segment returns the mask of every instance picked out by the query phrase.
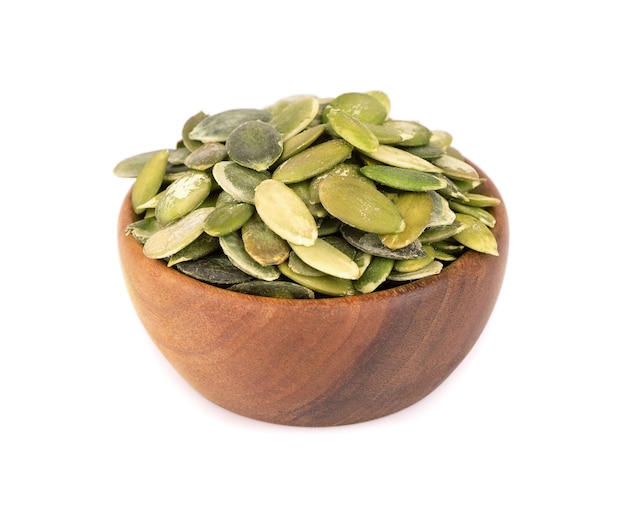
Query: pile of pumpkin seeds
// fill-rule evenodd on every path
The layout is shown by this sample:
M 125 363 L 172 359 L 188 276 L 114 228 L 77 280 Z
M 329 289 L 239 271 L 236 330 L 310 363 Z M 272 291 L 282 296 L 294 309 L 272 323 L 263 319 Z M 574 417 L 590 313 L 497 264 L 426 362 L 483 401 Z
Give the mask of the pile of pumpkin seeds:
M 143 153 L 118 162 L 113 174 L 136 179 L 130 196 L 137 219 L 126 231 L 141 243 L 146 257 L 166 261 L 168 266 L 196 279 L 238 292 L 282 298 L 313 298 L 365 294 L 437 274 L 468 249 L 497 256 L 497 242 L 491 231 L 496 222 L 489 210 L 501 201 L 478 192 L 484 180 L 451 144 L 452 136 L 443 130 L 431 130 L 419 122 L 391 119 L 389 97 L 382 91 L 352 92 L 325 99 L 310 95 L 288 96 L 263 109 L 249 108 L 231 109 L 211 116 L 200 112 L 185 121 L 177 147 Z

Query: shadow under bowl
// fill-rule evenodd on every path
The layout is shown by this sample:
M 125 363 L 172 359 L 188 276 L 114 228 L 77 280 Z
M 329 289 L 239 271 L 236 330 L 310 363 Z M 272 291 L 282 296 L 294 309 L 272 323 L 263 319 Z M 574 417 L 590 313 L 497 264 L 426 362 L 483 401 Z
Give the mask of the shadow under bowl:
M 278 299 L 241 294 L 209 285 L 184 275 L 161 261 L 147 258 L 140 243 L 124 233 L 127 225 L 135 220 L 128 193 L 121 207 L 118 222 L 118 244 L 124 278 L 134 307 L 147 332 L 165 357 L 189 384 L 210 401 L 240 415 L 272 423 L 297 426 L 328 426 L 358 423 L 389 415 L 414 404 L 438 387 L 462 361 L 477 341 L 493 310 L 503 281 L 508 253 L 509 233 L 507 214 L 504 202 L 491 210 L 497 221 L 493 232 L 498 242 L 499 257 L 467 251 L 437 275 L 382 291 L 358 296 L 311 299 Z M 495 185 L 488 179 L 482 187 L 483 193 L 502 199 Z

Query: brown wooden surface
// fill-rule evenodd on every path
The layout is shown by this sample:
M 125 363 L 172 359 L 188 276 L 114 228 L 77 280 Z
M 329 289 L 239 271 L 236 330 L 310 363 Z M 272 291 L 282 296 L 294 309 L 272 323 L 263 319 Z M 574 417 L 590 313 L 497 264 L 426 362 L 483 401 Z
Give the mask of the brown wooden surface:
M 505 272 L 509 237 L 508 220 L 504 203 L 493 209 L 497 222 L 494 232 L 499 242 L 499 257 L 467 252 L 438 275 L 389 290 L 356 297 L 303 300 L 273 299 L 230 292 L 199 282 L 144 256 L 141 244 L 123 232 L 134 218 L 128 194 L 122 206 L 118 222 L 118 241 L 122 268 L 129 293 L 138 315 L 150 336 L 163 354 L 192 387 L 214 403 L 239 414 L 273 423 L 304 426 L 328 426 L 361 422 L 391 414 L 415 403 L 436 388 L 460 363 L 478 339 L 494 307 Z M 484 192 L 500 197 L 497 188 L 489 181 Z

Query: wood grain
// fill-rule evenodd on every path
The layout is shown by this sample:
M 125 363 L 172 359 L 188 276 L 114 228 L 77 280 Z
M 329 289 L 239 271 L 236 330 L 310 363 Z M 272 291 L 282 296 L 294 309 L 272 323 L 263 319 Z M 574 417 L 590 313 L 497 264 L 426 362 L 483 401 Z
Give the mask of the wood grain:
M 129 293 L 138 315 L 151 338 L 166 358 L 195 389 L 212 402 L 241 415 L 273 423 L 302 426 L 329 426 L 362 422 L 391 414 L 415 403 L 438 387 L 459 364 L 474 345 L 486 325 L 497 299 L 505 272 L 509 241 L 508 219 L 504 202 L 492 210 L 497 222 L 494 233 L 498 241 L 500 256 L 496 257 L 468 251 L 438 275 L 391 289 L 362 296 L 308 300 L 270 299 L 231 292 L 199 282 L 144 256 L 141 245 L 131 236 L 125 236 L 125 227 L 134 219 L 128 193 L 122 205 L 118 221 L 118 240 L 121 264 Z M 496 187 L 488 180 L 484 193 L 501 197 Z

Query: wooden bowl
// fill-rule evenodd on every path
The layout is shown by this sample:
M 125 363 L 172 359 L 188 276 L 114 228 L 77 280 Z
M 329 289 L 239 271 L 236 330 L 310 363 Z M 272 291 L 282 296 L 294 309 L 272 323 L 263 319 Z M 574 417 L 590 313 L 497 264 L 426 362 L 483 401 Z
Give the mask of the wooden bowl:
M 493 209 L 497 222 L 493 231 L 498 241 L 500 255 L 496 257 L 468 251 L 437 275 L 387 290 L 359 296 L 306 300 L 265 298 L 228 291 L 200 282 L 143 255 L 141 244 L 125 233 L 126 226 L 135 219 L 131 206 L 129 192 L 122 205 L 118 222 L 118 241 L 123 273 L 131 299 L 142 322 L 153 341 L 178 372 L 204 397 L 235 413 L 272 423 L 301 426 L 327 426 L 357 423 L 389 415 L 417 402 L 441 384 L 459 364 L 477 341 L 491 314 L 501 287 L 507 259 L 509 233 L 505 203 Z M 483 192 L 501 198 L 494 184 L 488 180 Z

